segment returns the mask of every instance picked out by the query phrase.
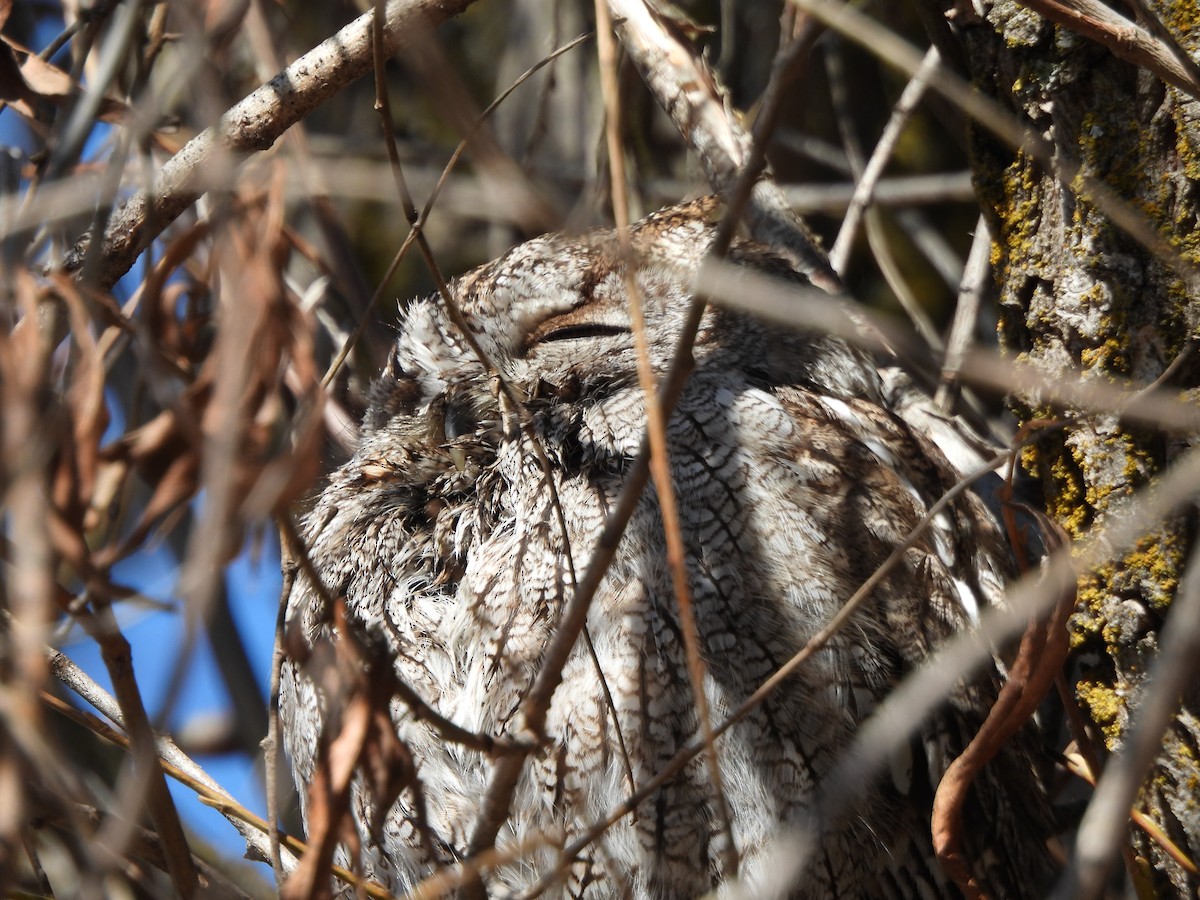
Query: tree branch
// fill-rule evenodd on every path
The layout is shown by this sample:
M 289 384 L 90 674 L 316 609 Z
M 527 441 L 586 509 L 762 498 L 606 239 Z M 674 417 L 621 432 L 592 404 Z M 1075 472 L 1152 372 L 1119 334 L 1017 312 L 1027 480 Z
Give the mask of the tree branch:
M 732 113 L 725 91 L 699 55 L 680 38 L 673 34 L 642 0 L 608 0 L 619 38 L 652 92 L 701 161 L 711 186 L 735 206 L 733 191 L 744 171 L 753 170 L 757 180 L 751 185 L 746 209 L 747 221 L 757 241 L 787 251 L 796 267 L 820 288 L 837 294 L 842 286 L 813 235 L 795 215 L 762 158 L 762 147 Z M 814 34 L 809 31 L 791 42 L 773 78 L 776 94 L 791 73 L 786 70 L 798 54 L 807 52 Z M 770 128 L 775 100 L 765 95 L 761 117 Z
M 268 149 L 288 129 L 315 108 L 370 71 L 372 66 L 371 22 L 374 13 L 368 11 L 284 69 L 279 74 L 229 109 L 218 124 L 193 138 L 160 169 L 154 192 L 138 191 L 113 214 L 105 231 L 102 258 L 97 274 L 99 285 L 107 290 L 128 271 L 139 254 L 171 223 L 211 187 L 224 183 L 223 174 L 234 157 Z M 412 36 L 463 12 L 474 0 L 388 0 L 382 46 L 391 56 Z M 81 236 L 62 264 L 67 271 L 77 271 L 82 264 L 93 235 Z

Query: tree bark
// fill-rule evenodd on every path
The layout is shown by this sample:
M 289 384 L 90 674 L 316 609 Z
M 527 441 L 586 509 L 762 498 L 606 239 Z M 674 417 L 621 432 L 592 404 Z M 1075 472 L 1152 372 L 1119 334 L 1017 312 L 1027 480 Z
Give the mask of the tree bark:
M 1200 296 L 1174 263 L 1155 256 L 1117 228 L 1092 199 L 1074 193 L 1029 155 L 1000 145 L 981 131 L 972 136 L 976 187 L 995 234 L 992 259 L 1001 302 L 1001 340 L 1006 349 L 1053 373 L 1074 364 L 1087 380 L 1128 379 L 1141 386 L 1157 382 L 1195 399 L 1200 371 L 1193 345 L 1200 319 Z M 1120 194 L 1193 266 L 1200 260 L 1197 218 L 1200 195 L 1200 103 L 1077 34 L 1050 23 L 1012 0 L 956 4 L 954 14 L 973 81 L 1052 145 L 1056 160 L 1073 162 Z M 1135 713 L 1196 532 L 1195 516 L 1179 516 L 1146 535 L 1133 551 L 1083 579 L 1071 626 L 1077 697 L 1108 750 L 1120 748 Z M 1126 426 L 1115 415 L 1086 417 L 1040 441 L 1025 459 L 1044 485 L 1047 509 L 1073 537 L 1125 509 L 1134 491 L 1150 482 L 1186 448 L 1185 440 Z M 1140 805 L 1193 860 L 1200 858 L 1200 688 L 1193 678 L 1142 791 Z M 1195 896 L 1199 882 L 1137 829 L 1131 833 L 1137 854 L 1149 862 L 1159 895 Z M 1190 4 L 1149 0 L 1149 6 L 1193 57 L 1200 46 L 1200 30 L 1183 18 Z M 1021 418 L 1057 415 L 1029 395 L 1016 399 Z

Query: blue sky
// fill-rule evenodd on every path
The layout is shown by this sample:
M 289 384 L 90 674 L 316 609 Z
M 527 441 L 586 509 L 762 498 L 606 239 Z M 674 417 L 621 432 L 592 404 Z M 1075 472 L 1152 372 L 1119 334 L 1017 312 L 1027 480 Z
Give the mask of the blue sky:
M 127 607 L 118 612 L 123 631 L 132 647 L 135 673 L 150 715 L 157 718 L 163 711 L 164 694 L 170 670 L 183 646 L 184 620 L 173 594 L 179 564 L 161 544 L 157 549 L 135 554 L 114 568 L 114 579 L 175 607 L 169 611 L 151 611 Z M 280 587 L 278 545 L 273 532 L 254 553 L 249 547 L 225 571 L 231 609 L 253 667 L 256 685 L 265 702 L 268 688 L 275 616 Z M 171 730 L 179 730 L 196 717 L 231 715 L 231 705 L 206 636 L 201 632 L 191 659 L 185 686 L 167 720 Z M 265 794 L 252 760 L 240 753 L 196 757 L 197 762 L 244 805 L 259 815 L 266 815 Z M 189 789 L 170 781 L 173 794 L 188 827 L 227 856 L 239 857 L 244 849 L 240 836 L 222 816 L 200 803 Z M 60 648 L 106 689 L 112 688 L 96 644 L 81 634 Z

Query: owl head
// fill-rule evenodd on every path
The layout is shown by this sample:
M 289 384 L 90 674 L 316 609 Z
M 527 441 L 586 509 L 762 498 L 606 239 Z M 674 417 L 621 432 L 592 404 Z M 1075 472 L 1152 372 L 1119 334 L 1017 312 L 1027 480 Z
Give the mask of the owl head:
M 562 402 L 579 403 L 637 383 L 637 356 L 630 313 L 631 302 L 642 304 L 651 367 L 660 377 L 670 367 L 694 297 L 704 290 L 696 275 L 714 240 L 722 206 L 716 197 L 708 197 L 653 213 L 630 228 L 628 253 L 623 253 L 615 230 L 603 229 L 576 236 L 546 235 L 519 245 L 500 258 L 452 281 L 448 287 L 474 341 L 468 341 L 438 295 L 411 303 L 381 377 L 373 387 L 363 431 L 427 429 L 436 441 L 451 442 L 500 421 L 500 379 L 533 413 Z M 880 397 L 878 375 L 868 359 L 837 338 L 794 331 L 710 304 L 691 351 L 697 372 L 733 371 L 762 384 L 800 384 L 835 397 Z M 804 281 L 782 257 L 764 246 L 736 238 L 726 256 L 730 262 L 795 284 Z

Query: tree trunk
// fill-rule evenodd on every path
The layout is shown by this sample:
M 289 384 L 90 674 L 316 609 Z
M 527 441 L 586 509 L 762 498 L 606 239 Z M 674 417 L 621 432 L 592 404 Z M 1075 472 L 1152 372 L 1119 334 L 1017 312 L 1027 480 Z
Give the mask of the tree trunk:
M 993 260 L 1001 302 L 1001 340 L 1007 350 L 1052 373 L 1074 364 L 1087 380 L 1125 379 L 1147 386 L 1166 374 L 1165 386 L 1195 392 L 1200 370 L 1192 344 L 1200 317 L 1200 297 L 1168 261 L 1156 257 L 1115 226 L 1093 200 L 1072 191 L 1027 153 L 1013 151 L 980 132 L 973 139 L 977 188 L 995 234 Z M 1079 164 L 1082 173 L 1104 182 L 1150 222 L 1154 229 L 1194 266 L 1200 258 L 1197 205 L 1200 194 L 1200 104 L 1089 40 L 1050 23 L 1015 2 L 998 0 L 977 5 L 957 2 L 956 17 L 974 82 L 1052 145 L 1056 161 Z M 1131 553 L 1081 580 L 1078 609 L 1071 622 L 1077 697 L 1109 751 L 1119 747 L 1131 723 L 1196 531 L 1194 516 L 1179 516 L 1146 535 Z M 1133 492 L 1154 479 L 1187 446 L 1180 440 L 1122 425 L 1114 416 L 1090 416 L 1041 440 L 1025 459 L 1043 483 L 1048 511 L 1075 537 L 1125 509 Z M 1200 858 L 1200 692 L 1194 680 L 1163 740 L 1163 749 L 1142 789 L 1140 805 L 1193 860 Z M 1195 896 L 1199 882 L 1136 828 L 1131 834 L 1136 853 L 1149 863 L 1160 895 Z M 1190 4 L 1149 0 L 1150 7 L 1193 56 L 1200 45 L 1200 31 L 1182 19 Z M 1016 401 L 1022 418 L 1054 414 L 1027 396 Z

